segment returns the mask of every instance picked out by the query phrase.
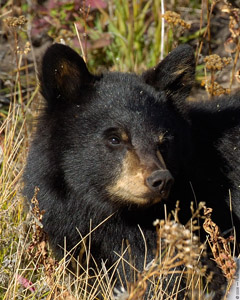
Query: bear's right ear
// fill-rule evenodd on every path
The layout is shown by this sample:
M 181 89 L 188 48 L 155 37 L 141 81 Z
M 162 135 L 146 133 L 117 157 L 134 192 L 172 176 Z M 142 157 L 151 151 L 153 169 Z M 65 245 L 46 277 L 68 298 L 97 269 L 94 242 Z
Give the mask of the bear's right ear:
M 69 47 L 62 44 L 54 44 L 48 48 L 43 58 L 42 63 L 42 68 L 40 78 L 41 91 L 44 97 L 47 101 L 49 106 L 54 105 L 60 101 L 72 101 L 78 96 L 78 92 L 83 86 L 91 84 L 94 80 L 94 76 L 89 72 L 84 61 L 74 50 Z
M 176 48 L 165 57 L 158 65 L 153 68 L 148 70 L 142 74 L 142 77 L 146 83 L 152 86 L 157 90 L 164 91 L 168 99 L 179 102 L 183 101 L 189 94 L 194 82 L 195 68 L 195 58 L 193 48 L 186 44 L 185 45 L 181 45 Z

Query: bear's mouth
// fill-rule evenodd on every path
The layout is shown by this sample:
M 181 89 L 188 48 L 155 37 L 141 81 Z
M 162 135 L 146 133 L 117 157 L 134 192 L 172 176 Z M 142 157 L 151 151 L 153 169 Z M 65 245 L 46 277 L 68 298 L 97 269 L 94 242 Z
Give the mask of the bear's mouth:
M 155 204 L 159 202 L 161 202 L 168 199 L 170 192 L 170 190 L 162 190 L 162 191 L 158 193 L 154 193 L 154 196 L 152 192 L 151 195 L 147 195 L 143 198 L 148 199 L 149 204 Z
M 136 204 L 140 206 L 150 206 L 160 202 L 167 199 L 169 195 L 169 191 L 162 191 L 157 193 L 155 192 L 147 192 L 141 195 L 138 195 L 130 193 L 126 190 L 121 190 L 121 191 L 118 195 L 116 194 L 114 198 L 114 201 L 124 203 L 128 203 Z

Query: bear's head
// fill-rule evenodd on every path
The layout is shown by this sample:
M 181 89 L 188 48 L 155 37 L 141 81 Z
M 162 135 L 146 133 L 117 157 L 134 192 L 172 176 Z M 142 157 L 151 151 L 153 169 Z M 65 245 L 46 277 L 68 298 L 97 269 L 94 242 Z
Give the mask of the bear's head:
M 54 44 L 47 51 L 43 59 L 40 78 L 42 94 L 46 100 L 45 112 L 43 116 L 45 128 L 41 127 L 40 131 L 47 130 L 47 147 L 50 154 L 53 168 L 49 171 L 51 186 L 56 186 L 60 191 L 64 190 L 66 194 L 70 191 L 78 197 L 88 194 L 98 196 L 100 201 L 110 201 L 118 205 L 135 205 L 140 206 L 153 204 L 167 198 L 177 177 L 181 176 L 181 169 L 186 170 L 190 155 L 190 130 L 186 100 L 193 82 L 195 65 L 192 47 L 186 45 L 176 48 L 158 65 L 140 75 L 125 73 L 111 72 L 100 75 L 94 75 L 89 72 L 83 59 L 69 47 L 59 44 Z

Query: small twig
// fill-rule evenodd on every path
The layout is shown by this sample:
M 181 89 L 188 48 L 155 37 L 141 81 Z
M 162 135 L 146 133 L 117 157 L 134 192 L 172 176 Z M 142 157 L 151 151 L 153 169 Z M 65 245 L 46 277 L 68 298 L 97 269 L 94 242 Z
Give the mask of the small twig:
M 78 24 L 74 23 L 75 29 L 79 43 L 80 46 L 83 59 L 85 62 L 86 64 L 86 57 L 83 47 L 81 39 L 78 31 L 77 25 Z
M 232 71 L 232 75 L 230 81 L 230 91 L 232 87 L 232 85 L 234 80 L 236 67 L 239 56 L 240 48 L 240 38 L 238 38 L 238 41 L 235 55 Z
M 164 35 L 165 31 L 164 33 L 165 29 L 164 30 L 165 21 L 163 16 L 165 13 L 164 4 L 164 0 L 161 0 L 161 12 L 162 16 L 161 21 L 161 50 L 160 59 L 163 60 L 164 52 Z

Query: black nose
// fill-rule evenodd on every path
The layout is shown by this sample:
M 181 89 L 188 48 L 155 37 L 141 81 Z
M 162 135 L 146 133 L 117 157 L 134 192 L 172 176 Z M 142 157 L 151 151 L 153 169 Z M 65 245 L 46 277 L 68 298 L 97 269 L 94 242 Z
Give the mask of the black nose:
M 146 180 L 146 182 L 151 191 L 155 192 L 159 192 L 163 197 L 167 197 L 170 191 L 171 187 L 174 182 L 174 179 L 171 174 L 168 170 L 155 170 Z

